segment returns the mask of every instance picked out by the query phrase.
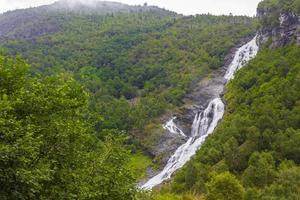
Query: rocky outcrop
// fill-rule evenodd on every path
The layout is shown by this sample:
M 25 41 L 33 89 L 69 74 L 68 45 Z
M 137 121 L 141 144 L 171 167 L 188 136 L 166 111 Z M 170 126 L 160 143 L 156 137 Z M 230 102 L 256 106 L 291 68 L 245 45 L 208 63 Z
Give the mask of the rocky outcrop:
M 283 46 L 291 42 L 295 42 L 296 44 L 300 45 L 300 15 L 292 12 L 285 12 L 277 14 L 263 10 L 258 9 L 257 15 L 260 20 L 263 21 L 263 20 L 271 15 L 274 17 L 269 19 L 278 21 L 272 22 L 272 24 L 263 24 L 262 28 L 259 31 L 259 43 L 262 44 L 267 44 L 269 47 L 274 48 Z

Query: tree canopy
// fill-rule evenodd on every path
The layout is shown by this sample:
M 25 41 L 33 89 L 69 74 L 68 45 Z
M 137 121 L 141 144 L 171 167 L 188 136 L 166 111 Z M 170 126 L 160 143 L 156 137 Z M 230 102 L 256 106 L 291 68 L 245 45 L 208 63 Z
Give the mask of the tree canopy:
M 72 77 L 63 74 L 49 77 L 31 77 L 28 72 L 29 67 L 21 58 L 11 58 L 0 54 L 0 173 L 0 183 L 1 187 L 0 194 L 0 199 L 117 199 L 133 199 L 135 191 L 134 181 L 130 170 L 126 168 L 128 152 L 124 147 L 124 139 L 120 136 L 108 136 L 102 141 L 96 138 L 92 124 L 87 120 L 88 94 Z

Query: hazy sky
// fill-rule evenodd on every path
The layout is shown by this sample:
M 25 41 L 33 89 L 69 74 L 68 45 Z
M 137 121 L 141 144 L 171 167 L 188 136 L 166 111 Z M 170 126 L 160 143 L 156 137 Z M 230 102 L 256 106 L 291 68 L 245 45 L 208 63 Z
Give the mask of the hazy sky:
M 257 4 L 262 0 L 114 0 L 116 1 L 126 3 L 132 5 L 140 5 L 146 2 L 150 5 L 154 5 L 186 15 L 193 14 L 211 13 L 212 14 L 227 14 L 232 13 L 236 15 L 247 15 L 251 16 L 255 15 Z M 24 8 L 34 6 L 49 4 L 57 0 L 0 0 L 0 13 L 10 10 L 13 10 L 19 8 Z M 88 0 L 80 0 L 83 1 L 90 1 Z

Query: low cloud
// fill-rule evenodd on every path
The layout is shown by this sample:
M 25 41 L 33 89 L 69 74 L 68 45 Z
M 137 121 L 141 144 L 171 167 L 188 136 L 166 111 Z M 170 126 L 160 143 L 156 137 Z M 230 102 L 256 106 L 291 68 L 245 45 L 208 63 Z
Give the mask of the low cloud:
M 234 14 L 249 15 L 254 15 L 256 10 L 257 4 L 262 0 L 183 0 L 122 0 L 113 0 L 115 1 L 125 3 L 132 5 L 143 5 L 146 1 L 150 5 L 156 5 L 179 13 L 186 14 L 200 14 L 204 13 L 221 14 L 229 14 L 230 12 Z M 17 9 L 21 8 L 25 8 L 43 5 L 50 4 L 58 0 L 0 0 L 0 13 L 5 11 Z M 79 3 L 89 6 L 94 6 L 97 0 L 60 0 L 65 2 L 69 6 L 74 6 Z

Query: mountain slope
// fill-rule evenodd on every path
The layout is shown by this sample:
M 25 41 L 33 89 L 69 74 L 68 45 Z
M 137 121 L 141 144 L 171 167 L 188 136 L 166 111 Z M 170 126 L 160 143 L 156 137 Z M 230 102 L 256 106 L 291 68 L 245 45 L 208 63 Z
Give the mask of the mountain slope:
M 0 16 L 0 29 L 11 23 L 11 14 L 17 19 L 37 15 L 36 20 L 8 30 L 2 37 L 1 47 L 8 53 L 13 55 L 20 54 L 33 66 L 33 73 L 51 74 L 60 73 L 71 73 L 92 92 L 91 109 L 96 115 L 100 114 L 104 119 L 98 121 L 97 131 L 111 128 L 129 131 L 138 142 L 151 153 L 161 143 L 160 138 L 166 133 L 161 127 L 162 119 L 156 119 L 168 111 L 182 105 L 182 99 L 198 81 L 223 66 L 229 50 L 241 42 L 243 38 L 253 35 L 255 28 L 255 21 L 247 17 L 201 15 L 184 17 L 162 9 L 145 6 L 136 8 L 135 12 L 122 12 L 110 14 L 104 14 L 96 8 L 96 12 L 66 12 L 59 9 L 53 9 L 57 4 L 37 8 L 11 12 Z M 45 10 L 51 10 L 49 16 Z M 169 149 L 165 149 L 165 153 L 170 151 Z M 156 155 L 158 159 L 162 155 Z
M 194 158 L 175 176 L 173 181 L 151 194 L 137 193 L 134 178 L 143 178 L 146 170 L 151 172 L 149 159 L 139 152 L 144 149 L 159 165 L 186 139 L 162 128 L 161 124 L 175 113 L 183 112 L 185 108 L 196 104 L 197 98 L 186 101 L 190 95 L 200 96 L 197 87 L 212 80 L 216 74 L 223 73 L 227 61 L 231 59 L 231 51 L 255 34 L 256 20 L 248 17 L 236 16 L 213 16 L 209 15 L 183 16 L 156 7 L 140 6 L 129 6 L 118 3 L 64 0 L 51 5 L 0 14 L 0 48 L 14 58 L 0 54 L 0 146 L 1 150 L 0 165 L 1 199 L 101 199 L 105 200 L 140 199 L 155 199 L 260 200 L 283 199 L 298 200 L 300 195 L 300 161 L 299 157 L 300 129 L 299 0 L 265 0 L 259 6 L 258 12 L 260 27 L 258 38 L 261 48 L 259 54 L 229 83 L 225 96 L 227 111 L 222 123 L 207 140 Z M 21 54 L 32 67 L 29 75 L 28 66 L 17 54 Z M 204 117 L 209 121 L 211 112 L 207 112 Z M 218 108 L 213 103 L 209 110 Z M 129 152 L 135 153 L 129 160 Z
M 175 15 L 176 14 L 153 6 L 131 6 L 115 2 L 96 1 L 64 0 L 60 0 L 50 5 L 42 6 L 34 8 L 22 9 L 14 11 L 10 11 L 1 15 L 0 16 L 0 38 L 19 39 L 27 39 L 34 38 L 39 36 L 52 34 L 64 31 L 63 25 L 74 17 L 74 15 L 99 15 L 103 16 L 108 15 L 116 15 L 128 13 L 134 13 L 151 12 L 159 16 Z
M 284 11 L 286 16 L 295 16 L 296 20 L 287 17 L 281 19 L 282 14 L 275 13 L 276 17 L 266 23 L 265 19 L 275 15 L 272 6 L 279 7 L 288 2 L 284 1 L 263 1 L 258 8 L 261 24 L 260 34 L 261 49 L 256 58 L 251 61 L 245 68 L 240 71 L 232 82 L 228 85 L 225 97 L 227 104 L 227 113 L 217 129 L 206 141 L 192 161 L 176 175 L 172 183 L 161 190 L 161 199 L 167 198 L 169 192 L 180 194 L 188 192 L 198 194 L 207 200 L 232 199 L 245 199 L 249 200 L 268 199 L 286 199 L 297 200 L 300 195 L 300 164 L 299 159 L 300 131 L 300 60 L 299 56 L 300 50 L 297 40 L 298 34 L 294 27 L 299 27 L 299 12 L 295 12 L 294 5 L 300 1 L 289 1 Z M 288 32 L 281 31 L 288 29 L 293 30 Z

